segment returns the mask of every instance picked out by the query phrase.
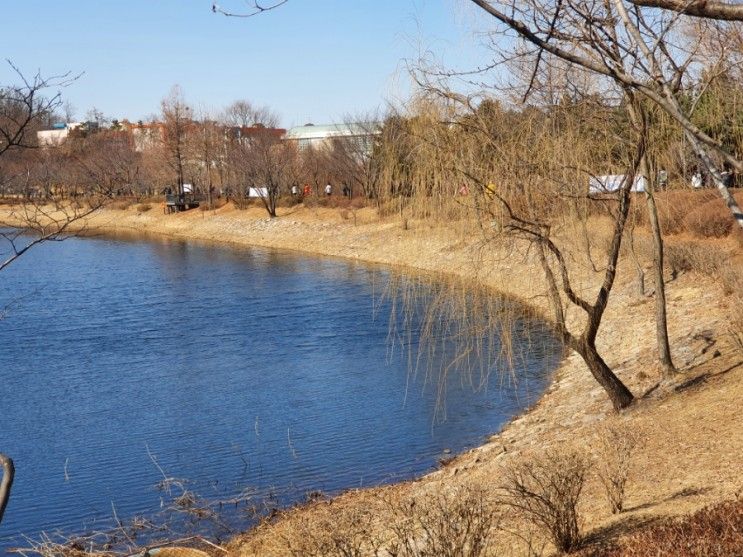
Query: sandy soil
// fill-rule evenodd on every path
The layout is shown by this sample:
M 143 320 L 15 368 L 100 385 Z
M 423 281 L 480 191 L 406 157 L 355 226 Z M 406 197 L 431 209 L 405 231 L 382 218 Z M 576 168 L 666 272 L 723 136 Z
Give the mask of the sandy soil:
M 654 517 L 690 513 L 706 505 L 737 497 L 743 488 L 743 415 L 740 402 L 743 391 L 743 352 L 729 333 L 726 319 L 733 301 L 714 280 L 692 273 L 684 273 L 668 283 L 669 323 L 674 358 L 681 372 L 677 380 L 654 389 L 660 379 L 654 364 L 654 307 L 652 298 L 637 297 L 630 265 L 623 265 L 602 326 L 598 343 L 607 362 L 628 385 L 639 400 L 620 416 L 613 413 L 606 397 L 575 353 L 565 358 L 546 394 L 534 408 L 518 417 L 485 444 L 457 457 L 453 462 L 419 480 L 394 486 L 395 491 L 409 493 L 439 492 L 456 483 L 495 487 L 507 463 L 531 452 L 578 443 L 589 445 L 601 425 L 617 422 L 642 433 L 643 442 L 637 452 L 627 491 L 626 513 L 612 516 L 597 480 L 589 480 L 583 511 L 586 530 L 595 534 L 617 532 Z M 547 316 L 540 278 L 530 263 L 530 254 L 516 246 L 482 245 L 475 233 L 464 234 L 457 223 L 437 227 L 415 222 L 403 226 L 399 219 L 379 219 L 371 208 L 353 212 L 334 209 L 285 209 L 278 219 L 267 219 L 262 209 L 236 210 L 229 205 L 213 212 L 197 211 L 165 216 L 157 205 L 145 212 L 105 209 L 88 220 L 87 230 L 109 234 L 149 234 L 239 246 L 264 246 L 469 277 L 476 276 L 499 291 L 519 299 Z M 269 528 L 233 541 L 232 552 L 245 556 L 274 554 L 268 540 L 278 532 L 288 536 L 293 519 L 313 509 L 296 511 Z M 330 503 L 339 512 L 377 497 L 374 490 L 349 493 Z M 587 293 L 598 278 L 586 262 L 577 262 L 576 281 Z M 507 543 L 508 554 L 523 554 L 525 550 L 515 539 Z M 580 314 L 570 313 L 571 326 L 580 325 Z M 8 221 L 7 211 L 0 207 L 0 220 Z

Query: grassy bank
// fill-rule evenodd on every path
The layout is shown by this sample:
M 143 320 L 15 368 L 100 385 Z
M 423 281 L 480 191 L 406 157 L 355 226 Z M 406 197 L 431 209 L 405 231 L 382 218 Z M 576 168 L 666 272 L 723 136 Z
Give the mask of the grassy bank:
M 694 514 L 705 507 L 736 499 L 743 485 L 743 417 L 739 411 L 743 385 L 743 354 L 728 322 L 738 294 L 729 278 L 722 280 L 719 267 L 737 250 L 734 237 L 701 241 L 682 232 L 669 240 L 669 323 L 673 355 L 681 372 L 675 382 L 658 387 L 659 373 L 654 366 L 654 299 L 637 295 L 633 265 L 623 263 L 597 343 L 606 360 L 639 399 L 629 410 L 615 416 L 605 395 L 575 354 L 566 356 L 546 394 L 535 407 L 512 422 L 482 446 L 459 456 L 440 470 L 418 480 L 384 488 L 352 492 L 286 512 L 230 543 L 229 550 L 236 555 L 309 555 L 345 532 L 350 536 L 362 521 L 371 533 L 382 533 L 409 501 L 436 501 L 438 496 L 450 497 L 441 504 L 451 508 L 454 501 L 467 501 L 467 509 L 475 506 L 472 493 L 496 494 L 507 470 L 523 459 L 571 446 L 588 454 L 595 453 L 599 434 L 609 426 L 639 432 L 639 441 L 633 453 L 622 514 L 611 514 L 600 478 L 589 473 L 579 508 L 583 526 L 596 548 L 661 518 Z M 436 225 L 392 217 L 380 218 L 373 209 L 285 208 L 277 219 L 268 219 L 260 208 L 237 209 L 228 204 L 215 211 L 199 211 L 165 216 L 157 205 L 144 210 L 136 206 L 103 210 L 86 220 L 87 233 L 149 235 L 237 246 L 261 246 L 417 269 L 480 280 L 548 315 L 541 277 L 532 261 L 534 254 L 521 245 L 482 245 L 475 229 L 460 221 Z M 518 517 L 504 516 L 492 550 L 518 555 L 551 546 L 541 533 Z M 597 276 L 587 263 L 575 282 L 588 293 Z M 13 223 L 5 207 L 2 220 Z M 579 315 L 568 315 L 569 322 L 576 322 Z

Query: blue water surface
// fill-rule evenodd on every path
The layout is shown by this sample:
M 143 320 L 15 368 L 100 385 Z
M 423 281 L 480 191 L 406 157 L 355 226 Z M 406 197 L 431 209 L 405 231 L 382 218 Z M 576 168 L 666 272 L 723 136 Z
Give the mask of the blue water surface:
M 478 444 L 538 397 L 561 354 L 556 340 L 536 324 L 520 323 L 516 328 L 516 382 L 496 374 L 480 388 L 450 373 L 443 407 L 435 384 L 419 374 L 412 378 L 405 352 L 389 349 L 390 300 L 382 296 L 389 273 L 383 269 L 350 262 L 253 249 L 235 250 L 157 239 L 148 242 L 101 239 L 74 239 L 38 246 L 0 274 L 0 306 L 9 305 L 0 325 L 0 450 L 15 459 L 17 473 L 13 494 L 0 530 L 0 550 L 19 543 L 20 535 L 38 536 L 41 531 L 79 532 L 110 522 L 114 510 L 121 519 L 158 512 L 164 496 L 155 486 L 166 476 L 188 480 L 189 488 L 209 498 L 227 498 L 246 491 L 279 493 L 282 504 L 300 500 L 309 491 L 331 492 L 413 477 L 435 468 L 445 450 L 456 452 Z

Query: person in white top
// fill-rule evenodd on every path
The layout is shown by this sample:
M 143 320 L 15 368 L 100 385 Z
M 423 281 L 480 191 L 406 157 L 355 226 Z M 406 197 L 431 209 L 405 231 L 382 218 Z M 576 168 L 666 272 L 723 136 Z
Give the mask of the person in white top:
M 325 192 L 327 196 L 330 196 L 332 193 L 332 187 L 330 183 L 328 183 L 325 187 Z
M 698 170 L 692 175 L 691 184 L 694 189 L 698 189 L 702 187 L 703 185 L 703 178 L 701 172 Z

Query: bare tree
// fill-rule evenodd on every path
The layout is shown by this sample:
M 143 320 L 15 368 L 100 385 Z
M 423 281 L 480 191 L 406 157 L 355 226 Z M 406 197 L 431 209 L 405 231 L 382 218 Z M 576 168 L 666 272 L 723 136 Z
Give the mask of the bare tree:
M 192 139 L 194 152 L 198 154 L 201 186 L 205 192 L 209 209 L 213 209 L 213 195 L 215 191 L 214 181 L 215 175 L 221 175 L 220 170 L 225 161 L 223 156 L 224 146 L 227 139 L 223 130 L 214 119 L 210 117 L 208 113 L 203 113 L 198 120 L 197 129 Z
M 258 197 L 271 218 L 276 217 L 277 202 L 281 194 L 288 192 L 291 185 L 297 182 L 300 176 L 299 157 L 295 146 L 291 143 L 282 141 L 276 130 L 260 128 L 254 131 L 248 136 L 243 137 L 234 143 L 230 159 L 233 173 L 238 176 L 243 184 L 243 189 L 248 189 Z
M 381 131 L 380 117 L 374 113 L 346 116 L 344 123 L 338 126 L 342 134 L 332 140 L 329 155 L 335 170 L 336 178 L 348 186 L 352 195 L 358 192 L 368 198 L 377 198 L 380 184 L 380 159 L 376 156 L 375 149 L 378 137 Z
M 176 178 L 176 191 L 178 195 L 183 195 L 184 191 L 183 187 L 184 183 L 185 167 L 187 163 L 187 136 L 192 127 L 193 121 L 192 109 L 186 102 L 180 87 L 174 86 L 167 97 L 162 100 L 161 105 L 162 118 L 164 127 L 162 141 L 164 147 L 167 163 Z
M 549 0 L 505 1 L 469 0 L 494 20 L 499 26 L 493 34 L 493 46 L 501 59 L 528 56 L 533 59 L 535 74 L 541 64 L 555 58 L 584 69 L 603 79 L 609 80 L 650 100 L 679 124 L 693 149 L 703 162 L 738 225 L 743 227 L 743 213 L 726 185 L 722 169 L 723 162 L 743 172 L 743 162 L 692 121 L 688 106 L 681 98 L 689 92 L 688 81 L 695 77 L 694 72 L 704 60 L 698 44 L 683 41 L 682 27 L 690 16 L 714 19 L 740 19 L 741 6 L 719 2 L 682 2 L 674 0 L 654 0 L 627 2 L 620 0 L 567 3 Z M 721 29 L 717 23 L 709 31 L 718 33 Z M 510 39 L 501 41 L 504 32 Z
M 396 133 L 383 132 L 383 148 L 385 137 L 393 138 L 393 155 L 388 158 L 390 169 L 384 171 L 394 186 L 387 195 L 393 199 L 411 199 L 411 208 L 430 218 L 446 222 L 448 227 L 459 220 L 466 224 L 468 215 L 476 217 L 476 231 L 463 231 L 471 238 L 476 233 L 484 243 L 511 246 L 508 253 L 518 249 L 544 275 L 547 296 L 553 311 L 553 320 L 564 343 L 580 355 L 617 410 L 632 403 L 634 395 L 605 362 L 597 349 L 596 340 L 615 280 L 633 186 L 646 150 L 646 136 L 625 128 L 621 141 L 616 140 L 627 111 L 595 95 L 579 101 L 565 100 L 559 105 L 508 111 L 489 101 L 470 107 L 469 100 L 445 88 L 432 87 L 433 99 L 417 103 L 417 113 L 385 127 L 403 130 Z M 611 221 L 605 259 L 587 272 L 583 263 L 575 264 L 575 231 L 586 225 L 588 210 L 574 211 L 575 204 L 601 204 Z M 588 197 L 588 179 L 600 165 L 610 165 L 626 176 L 617 192 L 605 194 L 595 201 Z
M 510 198 L 506 193 L 488 187 L 482 178 L 467 169 L 462 170 L 481 191 L 499 202 L 500 210 L 487 209 L 492 217 L 498 218 L 503 231 L 512 236 L 524 239 L 534 247 L 546 281 L 547 293 L 553 309 L 553 319 L 564 343 L 579 354 L 596 380 L 604 389 L 616 410 L 627 407 L 634 399 L 631 392 L 609 367 L 599 353 L 595 343 L 616 277 L 621 246 L 628 215 L 632 189 L 645 153 L 645 139 L 641 134 L 636 140 L 635 152 L 627 162 L 623 181 L 614 197 L 617 207 L 612 213 L 613 227 L 599 288 L 592 300 L 575 287 L 566 255 L 553 235 L 553 227 L 548 215 L 538 209 L 544 205 L 524 192 L 526 184 L 519 185 L 520 192 Z M 581 310 L 585 318 L 582 329 L 578 332 L 571 331 L 566 316 L 566 306 Z M 530 179 L 539 179 L 538 174 Z
M 328 149 L 308 146 L 299 152 L 302 173 L 301 178 L 302 182 L 308 185 L 311 184 L 312 191 L 320 192 L 322 187 L 326 184 L 329 178 L 334 172 L 334 161 Z
M 36 132 L 61 105 L 61 94 L 57 91 L 49 95 L 49 90 L 65 86 L 74 79 L 67 74 L 60 76 L 45 77 L 38 73 L 29 79 L 24 76 L 18 68 L 9 61 L 7 61 L 18 77 L 20 84 L 0 86 L 0 155 L 14 148 L 32 148 L 37 146 Z
M 37 148 L 36 132 L 51 120 L 61 105 L 61 94 L 57 89 L 71 82 L 69 75 L 46 78 L 38 73 L 28 80 L 12 63 L 20 84 L 0 87 L 0 155 L 4 163 L 9 160 L 15 168 L 12 179 L 22 193 L 10 212 L 10 227 L 0 231 L 5 247 L 0 255 L 0 272 L 35 246 L 43 242 L 63 240 L 72 234 L 72 227 L 103 205 L 111 191 L 96 181 L 84 192 L 79 191 L 77 185 L 70 187 L 68 179 L 66 187 L 51 186 L 51 180 L 47 180 L 48 185 L 40 192 L 31 185 L 32 176 L 39 170 L 48 175 L 53 171 L 58 172 L 56 181 L 61 183 L 65 168 L 75 167 L 82 168 L 76 154 L 57 152 L 46 154 L 37 152 L 32 156 L 24 156 Z M 9 499 L 15 471 L 13 461 L 6 455 L 0 453 L 3 476 L 0 485 L 0 522 L 3 516 Z M 66 164 L 47 166 L 47 162 L 54 159 Z M 76 193 L 84 193 L 84 202 L 74 199 Z
M 268 107 L 264 106 L 257 106 L 246 100 L 237 100 L 228 106 L 224 111 L 222 119 L 226 125 L 231 126 L 245 128 L 260 126 L 268 128 L 272 128 L 277 126 L 279 121 L 278 115 Z
M 641 159 L 641 169 L 646 178 L 645 193 L 653 244 L 653 272 L 655 288 L 656 326 L 656 335 L 658 359 L 662 374 L 666 378 L 671 378 L 676 371 L 672 358 L 668 333 L 667 318 L 667 309 L 664 272 L 664 245 L 662 232 L 655 199 L 655 193 L 656 173 L 652 170 L 646 152 Z M 638 102 L 633 92 L 628 91 L 628 110 L 631 121 L 637 133 L 646 134 L 648 129 L 647 118 L 642 103 Z M 645 143 L 649 143 L 649 138 L 645 138 Z

